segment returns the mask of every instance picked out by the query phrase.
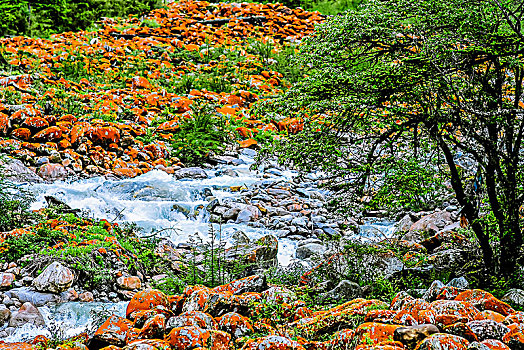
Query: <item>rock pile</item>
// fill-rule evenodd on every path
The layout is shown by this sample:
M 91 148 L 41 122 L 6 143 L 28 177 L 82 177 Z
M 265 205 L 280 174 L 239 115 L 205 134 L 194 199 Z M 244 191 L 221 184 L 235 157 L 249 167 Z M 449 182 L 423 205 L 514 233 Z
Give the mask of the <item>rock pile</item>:
M 134 295 L 127 308 L 125 318 L 113 315 L 106 320 L 91 338 L 66 349 L 97 349 L 112 350 L 165 349 L 188 350 L 200 348 L 204 349 L 281 350 L 330 350 L 351 348 L 361 350 L 419 350 L 522 349 L 524 345 L 524 314 L 485 291 L 444 287 L 438 289 L 430 299 L 415 298 L 404 292 L 399 293 L 390 304 L 378 300 L 354 299 L 326 310 L 318 309 L 299 299 L 300 289 L 293 291 L 282 286 L 267 285 L 264 277 L 255 275 L 214 288 L 199 286 L 188 286 L 181 295 L 168 296 L 157 290 L 145 290 Z M 38 322 L 38 314 L 27 302 L 19 310 L 15 319 L 25 318 Z M 16 344 L 21 348 L 31 349 L 31 344 Z M 0 350 L 15 345 L 0 343 Z M 46 342 L 40 337 L 36 342 Z

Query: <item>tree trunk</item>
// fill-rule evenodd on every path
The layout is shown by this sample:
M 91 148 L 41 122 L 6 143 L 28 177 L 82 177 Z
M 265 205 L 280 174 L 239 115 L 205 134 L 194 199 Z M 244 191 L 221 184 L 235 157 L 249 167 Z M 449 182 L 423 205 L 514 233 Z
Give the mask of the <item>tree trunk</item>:
M 519 215 L 518 213 L 519 209 L 518 204 L 511 203 L 507 204 L 513 208 L 508 208 L 509 213 L 506 217 L 505 223 L 500 228 L 500 259 L 499 263 L 500 267 L 500 271 L 504 276 L 509 277 L 515 272 L 517 262 L 523 242 L 522 231 L 519 222 Z

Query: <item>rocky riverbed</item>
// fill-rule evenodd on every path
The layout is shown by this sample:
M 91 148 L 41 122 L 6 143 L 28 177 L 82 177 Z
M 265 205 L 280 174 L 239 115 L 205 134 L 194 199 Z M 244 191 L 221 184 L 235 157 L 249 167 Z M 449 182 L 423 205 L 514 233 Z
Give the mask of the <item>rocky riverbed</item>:
M 218 165 L 199 168 L 184 168 L 172 174 L 159 170 L 128 180 L 95 177 L 80 181 L 25 185 L 36 194 L 35 210 L 51 205 L 66 211 L 77 208 L 99 219 L 114 217 L 114 222 L 103 221 L 102 227 L 107 233 L 105 240 L 114 241 L 108 246 L 98 246 L 96 240 L 79 242 L 103 259 L 108 277 L 102 285 L 91 288 L 82 285 L 87 279 L 70 260 L 47 256 L 36 270 L 28 261 L 43 258 L 37 254 L 0 265 L 0 310 L 2 325 L 0 336 L 9 341 L 25 340 L 40 334 L 50 336 L 50 328 L 65 327 L 69 337 L 92 327 L 94 317 L 89 311 L 105 305 L 124 318 L 121 309 L 139 292 L 150 290 L 167 278 L 167 273 L 186 273 L 184 266 L 196 261 L 194 268 L 201 271 L 207 269 L 204 245 L 213 241 L 222 250 L 224 262 L 243 261 L 252 265 L 243 274 L 254 274 L 272 268 L 275 274 L 301 276 L 300 284 L 313 286 L 318 300 L 348 300 L 369 295 L 375 279 L 419 278 L 427 287 L 407 292 L 431 302 L 436 291 L 446 287 L 442 282 L 432 280 L 432 271 L 453 271 L 453 275 L 459 276 L 473 249 L 465 238 L 458 233 L 458 213 L 452 205 L 434 212 L 406 214 L 398 223 L 369 222 L 370 218 L 352 222 L 336 220 L 325 207 L 330 194 L 320 189 L 314 173 L 301 179 L 296 174 L 271 162 L 251 170 L 256 153 L 251 150 L 243 150 L 216 159 Z M 126 250 L 114 235 L 118 227 L 132 221 L 142 227 L 141 236 L 157 235 L 156 253 L 169 263 L 164 270 L 151 271 L 129 268 L 120 257 L 134 258 L 133 252 Z M 402 257 L 388 249 L 366 252 L 340 254 L 344 246 L 353 242 L 363 242 L 370 246 L 385 242 L 405 249 Z M 336 264 L 340 276 L 358 272 L 369 285 L 360 285 L 348 279 L 334 284 L 318 271 Z M 27 168 L 13 161 L 11 179 L 25 181 L 33 176 Z M 515 290 L 503 299 L 518 307 L 523 307 L 522 291 Z M 448 285 L 458 290 L 466 290 L 469 282 L 460 278 Z M 55 219 L 45 222 L 55 228 L 65 228 L 72 223 Z M 84 226 L 88 232 L 92 221 L 74 223 L 76 228 Z M 423 257 L 423 263 L 411 263 Z M 126 345 L 119 339 L 114 345 Z M 12 234 L 25 234 L 16 229 Z M 401 324 L 413 326 L 413 321 Z M 59 252 L 62 247 L 51 247 Z M 216 227 L 210 231 L 210 223 Z

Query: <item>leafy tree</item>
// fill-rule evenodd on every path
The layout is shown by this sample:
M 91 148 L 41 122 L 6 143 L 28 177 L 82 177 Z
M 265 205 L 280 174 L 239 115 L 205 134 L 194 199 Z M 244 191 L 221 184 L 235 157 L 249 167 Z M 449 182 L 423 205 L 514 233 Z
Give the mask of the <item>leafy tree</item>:
M 338 204 L 349 208 L 348 199 L 377 198 L 383 185 L 388 183 L 385 169 L 406 163 L 416 167 L 406 167 L 405 172 L 415 173 L 417 168 L 433 170 L 437 176 L 445 176 L 482 249 L 485 263 L 489 269 L 509 275 L 514 271 L 523 243 L 523 237 L 519 211 L 524 198 L 523 169 L 524 104 L 523 99 L 524 59 L 524 38 L 521 21 L 524 2 L 507 0 L 370 0 L 357 11 L 349 11 L 326 22 L 302 45 L 297 64 L 305 67 L 307 76 L 279 99 L 268 102 L 263 107 L 264 112 L 305 118 L 307 122 L 303 132 L 276 146 L 275 150 L 283 159 L 303 168 L 322 168 L 327 175 L 330 185 L 338 194 Z M 438 170 L 436 165 L 424 166 L 432 156 L 423 145 L 430 145 L 429 150 L 437 152 L 445 169 Z M 495 227 L 495 232 L 489 231 L 487 227 Z M 418 181 L 419 186 L 425 186 L 424 181 Z

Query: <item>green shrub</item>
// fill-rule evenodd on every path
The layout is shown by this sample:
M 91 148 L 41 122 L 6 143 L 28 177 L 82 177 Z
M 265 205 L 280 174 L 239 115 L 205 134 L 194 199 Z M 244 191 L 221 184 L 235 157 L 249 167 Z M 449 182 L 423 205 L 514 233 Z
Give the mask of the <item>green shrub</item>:
M 227 140 L 227 132 L 225 129 L 225 120 L 216 116 L 216 108 L 213 104 L 203 103 L 195 100 L 191 106 L 192 112 L 191 118 L 183 120 L 179 130 L 172 142 L 174 156 L 178 157 L 187 165 L 195 165 L 200 164 L 205 161 L 211 152 L 218 153 L 222 151 L 222 146 Z

